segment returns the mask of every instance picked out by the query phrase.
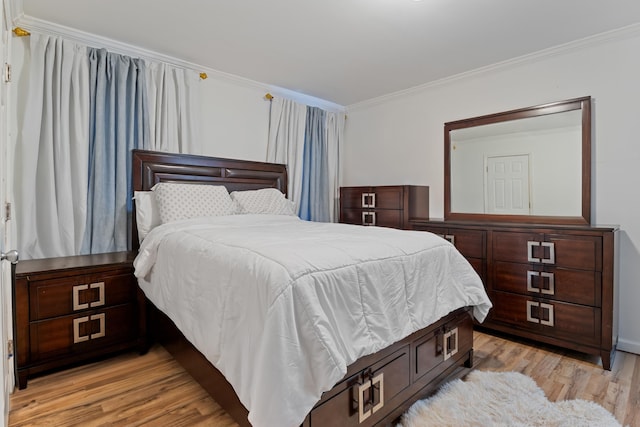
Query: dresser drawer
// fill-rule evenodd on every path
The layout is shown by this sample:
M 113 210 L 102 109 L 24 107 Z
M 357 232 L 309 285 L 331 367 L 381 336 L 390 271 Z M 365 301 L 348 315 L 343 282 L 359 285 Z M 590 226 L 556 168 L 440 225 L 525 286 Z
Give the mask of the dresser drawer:
M 495 232 L 493 238 L 493 259 L 497 261 L 506 261 L 520 263 L 528 263 L 578 269 L 602 271 L 602 242 L 600 237 L 589 236 L 552 234 L 544 235 L 536 233 L 506 232 Z
M 466 257 L 473 258 L 479 258 L 481 259 L 486 257 L 485 249 L 486 245 L 486 232 L 479 230 L 470 230 L 459 228 L 433 227 L 428 225 L 414 224 L 411 228 L 418 231 L 427 231 L 436 234 L 452 243 L 458 250 L 462 254 Z
M 600 302 L 602 274 L 595 271 L 566 269 L 560 268 L 534 268 L 530 265 L 505 262 L 500 261 L 494 264 L 494 275 L 493 288 L 497 290 L 555 299 L 578 304 L 596 306 L 600 306 Z
M 135 278 L 131 273 L 115 275 L 84 275 L 65 278 L 31 282 L 29 286 L 30 320 L 40 320 L 74 313 L 96 308 L 122 304 L 135 300 L 136 296 L 136 287 Z
M 494 305 L 490 313 L 490 320 L 508 324 L 535 332 L 539 334 L 576 343 L 588 345 L 597 345 L 600 341 L 600 325 L 601 313 L 600 308 L 530 297 L 497 291 L 490 294 L 490 298 Z
M 344 187 L 341 191 L 341 206 L 344 208 L 384 209 L 394 209 L 398 210 L 403 208 L 403 186 L 384 186 L 382 187 Z
M 83 313 L 79 315 L 71 315 L 33 322 L 30 325 L 30 356 L 32 362 L 84 351 L 91 347 L 108 345 L 119 342 L 124 342 L 135 339 L 138 333 L 136 314 L 136 308 L 132 303 Z

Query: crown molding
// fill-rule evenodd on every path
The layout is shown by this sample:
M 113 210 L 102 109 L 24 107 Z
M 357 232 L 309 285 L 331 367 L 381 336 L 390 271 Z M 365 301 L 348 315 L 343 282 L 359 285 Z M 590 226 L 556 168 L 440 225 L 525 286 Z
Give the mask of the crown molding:
M 410 88 L 391 93 L 346 106 L 347 112 L 351 112 L 381 104 L 389 101 L 395 99 L 416 94 L 429 89 L 446 85 L 468 78 L 498 71 L 503 71 L 510 68 L 537 61 L 542 59 L 564 54 L 616 40 L 622 40 L 640 35 L 640 23 L 627 26 L 556 46 L 479 68 L 440 79 Z
M 291 99 L 298 102 L 336 112 L 344 112 L 347 108 L 335 103 L 280 87 L 256 81 L 214 69 L 157 52 L 125 43 L 112 39 L 25 15 L 22 12 L 22 0 L 9 0 L 15 2 L 20 3 L 19 16 L 13 18 L 14 26 L 19 26 L 31 31 L 61 37 L 82 44 L 99 48 L 104 48 L 115 53 L 164 63 L 184 68 L 207 73 L 208 77 L 217 80 L 225 81 L 243 87 L 272 93 L 273 95 Z M 14 8 L 14 12 L 19 10 Z

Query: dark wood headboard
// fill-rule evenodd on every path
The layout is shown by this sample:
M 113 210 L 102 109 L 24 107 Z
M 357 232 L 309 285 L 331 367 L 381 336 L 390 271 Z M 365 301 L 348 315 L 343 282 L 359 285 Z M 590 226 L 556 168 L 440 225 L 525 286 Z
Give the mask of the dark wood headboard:
M 287 195 L 287 171 L 285 165 L 279 164 L 193 155 L 139 150 L 132 150 L 132 191 L 149 191 L 157 182 L 196 182 L 204 184 L 223 185 L 230 191 L 252 190 L 264 188 L 276 188 Z M 131 239 L 132 249 L 136 251 L 139 246 L 135 212 L 135 208 L 132 216 Z

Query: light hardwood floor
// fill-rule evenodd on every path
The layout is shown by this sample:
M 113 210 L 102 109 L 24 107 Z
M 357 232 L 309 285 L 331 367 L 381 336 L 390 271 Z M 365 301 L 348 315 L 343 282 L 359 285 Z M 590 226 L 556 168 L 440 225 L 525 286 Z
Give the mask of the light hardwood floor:
M 9 426 L 199 426 L 232 427 L 237 425 L 189 376 L 161 346 L 154 346 L 147 355 L 126 354 L 111 359 L 29 380 L 27 389 L 15 391 L 10 400 Z M 550 347 L 533 346 L 529 343 L 510 340 L 476 331 L 474 335 L 475 369 L 491 371 L 517 371 L 531 376 L 552 400 L 580 398 L 597 402 L 611 412 L 625 426 L 640 427 L 640 356 L 618 351 L 611 371 L 603 371 L 592 357 L 576 353 L 570 353 Z

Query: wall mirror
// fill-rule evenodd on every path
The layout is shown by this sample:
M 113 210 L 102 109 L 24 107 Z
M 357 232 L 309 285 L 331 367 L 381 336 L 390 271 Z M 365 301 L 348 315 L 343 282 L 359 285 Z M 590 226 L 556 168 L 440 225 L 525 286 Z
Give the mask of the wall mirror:
M 591 184 L 591 97 L 580 98 L 445 123 L 445 220 L 461 220 L 563 224 L 590 224 Z

